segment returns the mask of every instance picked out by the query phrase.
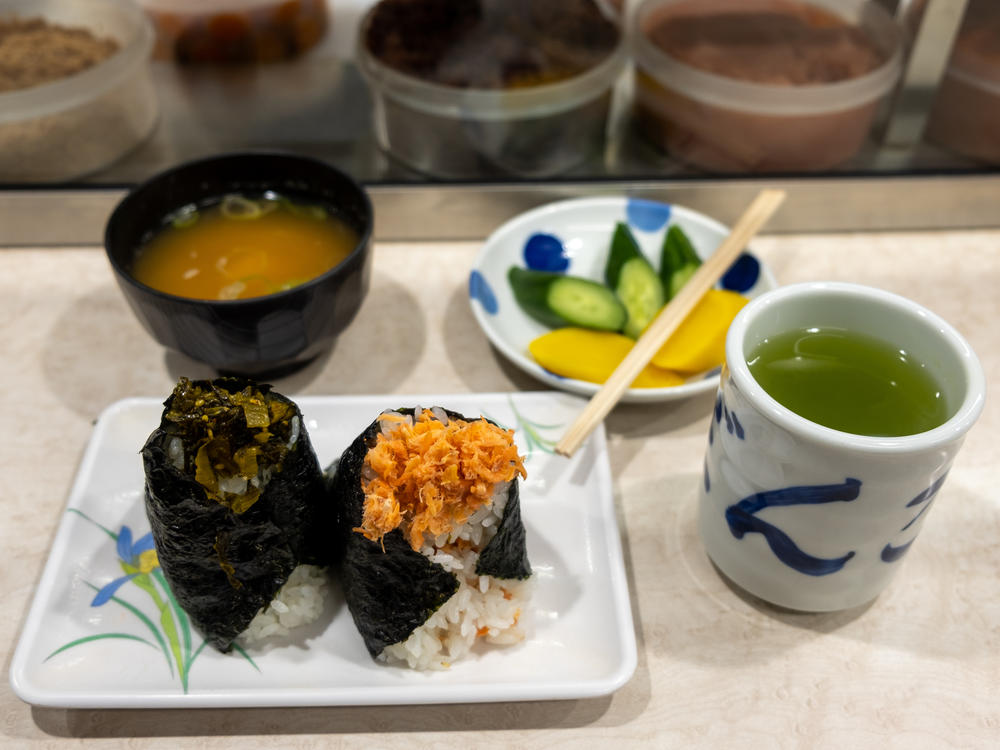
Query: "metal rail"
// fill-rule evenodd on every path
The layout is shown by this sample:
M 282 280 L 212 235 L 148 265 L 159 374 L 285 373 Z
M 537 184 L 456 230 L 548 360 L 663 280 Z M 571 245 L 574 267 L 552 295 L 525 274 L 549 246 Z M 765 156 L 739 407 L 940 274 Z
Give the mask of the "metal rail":
M 1000 226 L 1000 174 L 962 175 L 769 179 L 625 181 L 463 185 L 369 185 L 376 213 L 375 235 L 378 240 L 432 241 L 481 239 L 517 213 L 554 200 L 593 195 L 625 195 L 664 201 L 694 208 L 727 223 L 732 221 L 762 187 L 776 187 L 788 191 L 788 202 L 769 227 L 769 231 L 783 233 L 990 228 Z M 125 192 L 124 188 L 87 189 L 0 191 L 0 246 L 102 245 L 104 223 Z

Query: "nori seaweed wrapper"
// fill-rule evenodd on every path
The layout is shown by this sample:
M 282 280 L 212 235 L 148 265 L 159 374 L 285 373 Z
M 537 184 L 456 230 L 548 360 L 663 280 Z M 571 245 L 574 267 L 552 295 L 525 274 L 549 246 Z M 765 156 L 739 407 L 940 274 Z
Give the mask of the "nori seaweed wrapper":
M 264 385 L 240 378 L 222 378 L 211 381 L 181 380 L 164 405 L 160 426 L 151 434 L 141 452 L 146 476 L 145 505 L 161 567 L 177 600 L 212 646 L 225 653 L 262 607 L 270 603 L 298 563 L 323 563 L 336 539 L 320 537 L 331 525 L 322 472 L 297 405 Z M 217 488 L 215 471 L 254 473 L 258 466 L 267 477 L 259 493 L 231 494 Z M 177 467 L 176 437 L 184 446 L 184 469 Z M 297 437 L 290 447 L 293 418 L 297 418 Z
M 382 429 L 377 418 L 343 453 L 333 473 L 331 492 L 338 510 L 343 553 L 340 569 L 345 598 L 355 623 L 371 655 L 375 657 L 387 646 L 403 641 L 420 626 L 459 589 L 459 580 L 455 575 L 412 548 L 398 527 L 375 542 L 352 530 L 362 524 L 364 501 L 362 474 L 365 457 Z M 518 483 L 516 476 L 511 482 L 503 517 L 495 535 L 481 551 L 475 573 L 505 579 L 525 579 L 531 575 L 519 505 Z M 443 410 L 450 419 L 473 421 L 456 412 Z M 414 415 L 414 408 L 393 409 L 399 414 Z

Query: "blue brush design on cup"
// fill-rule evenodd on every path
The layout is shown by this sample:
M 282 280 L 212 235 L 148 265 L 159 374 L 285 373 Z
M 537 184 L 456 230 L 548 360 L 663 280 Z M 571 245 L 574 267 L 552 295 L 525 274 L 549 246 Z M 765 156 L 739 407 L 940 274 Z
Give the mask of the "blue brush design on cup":
M 735 413 L 736 412 L 731 412 L 731 415 L 735 431 L 736 437 L 741 440 L 745 440 L 745 434 L 744 430 Z
M 853 550 L 838 558 L 823 558 L 812 556 L 800 549 L 790 537 L 776 526 L 756 517 L 757 513 L 769 507 L 819 504 L 837 502 L 849 502 L 858 498 L 862 481 L 848 477 L 843 484 L 790 487 L 756 493 L 725 509 L 726 521 L 734 537 L 741 540 L 746 533 L 761 533 L 776 557 L 791 568 L 808 575 L 821 576 L 837 572 L 856 554 Z
M 906 525 L 901 528 L 900 532 L 905 531 L 918 521 L 930 508 L 947 475 L 947 471 L 932 483 L 930 487 L 920 493 L 912 500 L 907 503 L 906 507 L 912 507 L 926 503 L 920 510 Z M 915 538 L 898 547 L 887 542 L 880 555 L 882 561 L 889 563 L 899 560 L 909 549 Z
M 745 440 L 745 430 L 734 412 L 730 411 L 726 406 L 721 395 L 717 397 L 716 405 L 714 410 L 716 423 L 720 424 L 724 417 L 726 424 L 726 428 L 729 434 L 734 435 L 740 440 Z M 710 425 L 709 443 L 711 446 L 714 436 L 711 426 Z

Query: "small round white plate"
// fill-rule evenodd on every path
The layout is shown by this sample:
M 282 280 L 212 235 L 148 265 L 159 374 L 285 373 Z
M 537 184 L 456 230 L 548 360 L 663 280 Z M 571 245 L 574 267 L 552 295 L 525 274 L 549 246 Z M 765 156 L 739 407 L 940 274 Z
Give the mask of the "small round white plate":
M 562 272 L 601 281 L 616 222 L 626 222 L 646 257 L 658 269 L 661 245 L 669 225 L 679 224 L 703 259 L 709 257 L 729 232 L 727 226 L 688 208 L 648 200 L 622 197 L 597 197 L 560 201 L 525 212 L 502 225 L 485 242 L 469 275 L 469 294 L 473 313 L 490 342 L 517 367 L 555 388 L 587 396 L 597 393 L 599 385 L 556 375 L 537 364 L 529 354 L 528 345 L 535 338 L 550 330 L 524 313 L 515 300 L 507 278 L 510 266 Z M 735 290 L 750 298 L 778 286 L 771 272 L 748 249 L 718 283 L 720 287 Z M 719 381 L 718 369 L 690 377 L 684 384 L 665 388 L 631 388 L 622 396 L 622 402 L 653 402 L 679 399 L 715 390 Z

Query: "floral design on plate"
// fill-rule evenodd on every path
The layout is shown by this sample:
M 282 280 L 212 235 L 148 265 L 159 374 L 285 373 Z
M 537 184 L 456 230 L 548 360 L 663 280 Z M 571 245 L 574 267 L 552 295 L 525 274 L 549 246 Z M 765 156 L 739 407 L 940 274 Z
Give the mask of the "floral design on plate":
M 98 640 L 117 639 L 142 642 L 153 648 L 162 650 L 172 677 L 179 677 L 183 692 L 187 693 L 190 670 L 207 643 L 203 639 L 198 647 L 192 651 L 192 628 L 188 617 L 175 598 L 160 567 L 150 531 L 134 540 L 132 531 L 128 525 L 122 525 L 117 533 L 99 523 L 77 508 L 70 508 L 66 511 L 78 515 L 111 538 L 123 574 L 100 587 L 88 581 L 83 582 L 96 592 L 90 607 L 102 607 L 111 603 L 123 608 L 137 619 L 148 630 L 153 640 L 125 632 L 103 632 L 79 637 L 58 648 L 46 657 L 45 662 L 69 650 Z M 150 609 L 148 600 L 139 605 L 117 595 L 120 589 L 131 583 L 134 588 L 146 593 L 153 605 Z M 233 649 L 259 671 L 257 664 L 237 643 Z
M 517 408 L 512 397 L 508 394 L 507 401 L 516 422 L 512 428 L 504 424 L 483 412 L 484 416 L 505 429 L 514 429 L 516 434 L 524 438 L 527 461 L 538 452 L 546 454 L 554 454 L 555 449 L 558 439 L 548 437 L 544 434 L 550 431 L 561 430 L 567 426 L 565 422 L 545 424 L 529 419 Z

